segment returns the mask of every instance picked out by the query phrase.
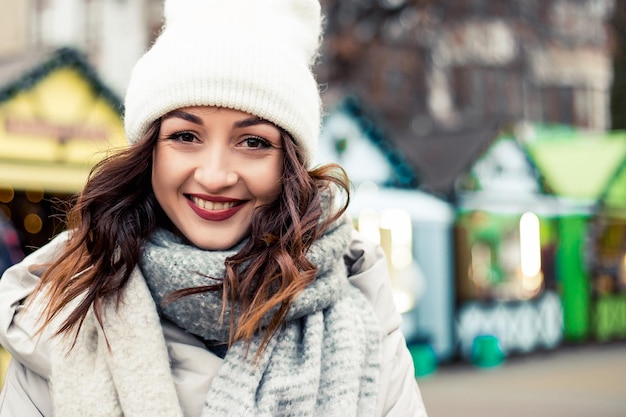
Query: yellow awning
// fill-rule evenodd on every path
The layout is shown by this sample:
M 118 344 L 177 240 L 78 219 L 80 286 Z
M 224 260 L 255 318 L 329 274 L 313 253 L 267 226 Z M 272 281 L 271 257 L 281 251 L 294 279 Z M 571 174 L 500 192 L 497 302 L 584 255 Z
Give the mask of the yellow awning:
M 29 162 L 0 160 L 0 188 L 10 188 L 18 190 L 40 190 L 52 193 L 64 193 L 71 194 L 79 192 L 83 187 L 86 182 L 90 170 L 90 166 L 49 164 L 33 164 Z

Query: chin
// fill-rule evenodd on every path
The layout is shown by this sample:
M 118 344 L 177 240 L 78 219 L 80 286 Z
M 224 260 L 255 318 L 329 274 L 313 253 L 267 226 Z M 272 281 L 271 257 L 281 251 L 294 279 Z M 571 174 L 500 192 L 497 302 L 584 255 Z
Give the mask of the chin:
M 242 239 L 235 239 L 231 240 L 226 241 L 222 240 L 218 242 L 208 242 L 204 241 L 194 242 L 190 242 L 194 245 L 204 250 L 211 251 L 220 251 L 227 250 L 231 249 L 236 246 L 244 240 Z

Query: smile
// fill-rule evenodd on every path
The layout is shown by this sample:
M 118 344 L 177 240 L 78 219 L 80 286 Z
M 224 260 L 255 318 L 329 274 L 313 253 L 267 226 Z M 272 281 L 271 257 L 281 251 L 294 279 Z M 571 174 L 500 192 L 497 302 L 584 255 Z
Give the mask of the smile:
M 245 200 L 242 200 L 210 201 L 193 195 L 189 195 L 187 201 L 192 210 L 202 219 L 212 221 L 223 221 L 235 215 L 240 209 L 244 207 Z
M 190 196 L 191 201 L 199 207 L 209 211 L 213 211 L 226 210 L 232 208 L 240 203 L 240 201 L 231 201 L 221 202 L 211 201 L 205 200 L 195 196 Z

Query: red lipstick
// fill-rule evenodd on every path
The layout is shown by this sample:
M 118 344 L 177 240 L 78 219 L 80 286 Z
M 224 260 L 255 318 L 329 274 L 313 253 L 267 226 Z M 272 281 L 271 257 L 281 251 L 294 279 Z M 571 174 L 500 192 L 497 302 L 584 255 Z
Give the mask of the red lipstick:
M 208 210 L 200 207 L 194 203 L 191 199 L 187 199 L 187 202 L 193 211 L 201 218 L 205 220 L 214 221 L 222 221 L 227 219 L 235 215 L 240 209 L 244 207 L 243 200 L 240 205 L 239 203 L 230 208 L 221 210 Z M 201 198 L 208 201 L 217 202 L 227 202 L 240 201 L 222 197 L 212 197 L 208 198 Z

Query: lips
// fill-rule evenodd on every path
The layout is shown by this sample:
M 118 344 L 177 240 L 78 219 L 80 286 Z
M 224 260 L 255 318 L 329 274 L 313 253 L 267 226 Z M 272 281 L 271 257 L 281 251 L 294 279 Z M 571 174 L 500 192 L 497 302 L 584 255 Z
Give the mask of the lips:
M 235 215 L 240 209 L 244 207 L 245 200 L 238 200 L 220 197 L 211 197 L 210 200 L 193 195 L 188 195 L 187 201 L 189 205 L 196 214 L 204 220 L 215 221 L 223 221 Z

